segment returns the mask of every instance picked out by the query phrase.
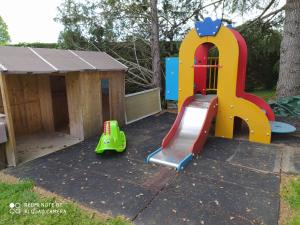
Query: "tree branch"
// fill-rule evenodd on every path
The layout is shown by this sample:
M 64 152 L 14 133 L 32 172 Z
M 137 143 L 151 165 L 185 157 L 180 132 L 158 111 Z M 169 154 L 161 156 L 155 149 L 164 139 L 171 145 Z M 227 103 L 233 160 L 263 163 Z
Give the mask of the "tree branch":
M 270 8 L 275 2 L 275 0 L 271 0 L 270 2 L 260 15 L 259 15 L 257 19 L 260 19 Z
M 264 14 L 263 12 L 260 16 L 249 22 L 247 26 L 251 26 L 252 25 L 259 20 L 263 20 L 271 16 L 274 16 L 280 12 L 284 10 L 286 5 L 284 5 L 284 6 L 265 15 Z M 263 15 L 265 16 L 262 16 Z

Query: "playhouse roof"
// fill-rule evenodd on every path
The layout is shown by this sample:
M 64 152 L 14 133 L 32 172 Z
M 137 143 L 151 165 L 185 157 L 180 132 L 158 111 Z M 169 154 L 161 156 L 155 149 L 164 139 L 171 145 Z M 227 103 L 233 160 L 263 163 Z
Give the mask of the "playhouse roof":
M 36 48 L 22 47 L 0 46 L 0 72 L 13 74 L 36 73 L 72 72 L 83 71 L 119 71 L 126 70 L 127 67 L 109 55 L 104 52 L 88 51 L 64 50 L 58 49 Z

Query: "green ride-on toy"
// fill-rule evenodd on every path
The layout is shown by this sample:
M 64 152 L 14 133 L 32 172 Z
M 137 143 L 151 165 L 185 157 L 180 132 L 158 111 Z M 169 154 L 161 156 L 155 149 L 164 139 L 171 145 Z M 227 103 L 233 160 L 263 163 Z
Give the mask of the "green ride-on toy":
M 125 150 L 126 146 L 126 138 L 124 132 L 119 130 L 118 122 L 114 120 L 110 121 L 105 121 L 104 124 L 104 130 L 102 135 L 101 136 L 95 151 L 98 154 L 100 154 L 107 150 L 113 150 L 118 152 L 122 152 Z

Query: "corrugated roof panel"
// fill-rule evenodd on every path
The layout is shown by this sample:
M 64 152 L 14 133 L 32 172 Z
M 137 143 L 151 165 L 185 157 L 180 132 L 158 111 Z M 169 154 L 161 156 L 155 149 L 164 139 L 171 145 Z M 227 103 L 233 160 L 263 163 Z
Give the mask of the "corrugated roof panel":
M 22 47 L 1 46 L 0 49 L 0 64 L 3 66 L 0 66 L 0 71 L 4 71 L 12 73 L 25 73 L 29 72 L 34 73 L 50 73 L 55 72 L 55 69 L 54 69 L 34 54 L 30 49 Z
M 115 59 L 109 55 L 103 52 L 82 51 L 81 51 L 74 51 L 75 53 L 84 59 L 95 67 L 96 67 L 97 70 L 105 71 L 118 70 L 126 70 L 127 68 L 126 66 Z
M 4 46 L 0 46 L 0 71 L 5 71 L 5 73 L 42 73 L 65 72 L 73 72 L 87 70 L 112 71 L 115 70 L 126 70 L 127 67 L 113 58 L 107 54 L 103 52 L 80 51 L 76 51 L 56 49 L 32 48 L 18 47 Z
M 35 51 L 41 56 L 53 65 L 59 70 L 57 71 L 62 71 L 66 72 L 71 71 L 94 70 L 94 68 L 90 65 L 82 60 L 70 51 L 68 50 L 51 49 L 41 48 L 34 48 Z

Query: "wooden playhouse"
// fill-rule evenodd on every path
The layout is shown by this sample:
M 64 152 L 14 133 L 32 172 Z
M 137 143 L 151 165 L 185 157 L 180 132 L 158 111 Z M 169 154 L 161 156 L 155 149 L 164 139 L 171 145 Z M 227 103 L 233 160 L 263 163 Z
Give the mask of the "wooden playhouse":
M 124 122 L 125 73 L 128 68 L 104 52 L 81 51 L 14 47 L 0 47 L 0 86 L 1 90 L 0 113 L 5 114 L 5 118 L 8 140 L 1 148 L 2 161 L 11 166 L 30 160 L 77 143 L 86 138 L 101 133 L 103 121 L 116 118 L 122 126 Z

